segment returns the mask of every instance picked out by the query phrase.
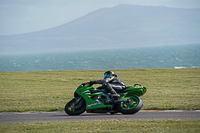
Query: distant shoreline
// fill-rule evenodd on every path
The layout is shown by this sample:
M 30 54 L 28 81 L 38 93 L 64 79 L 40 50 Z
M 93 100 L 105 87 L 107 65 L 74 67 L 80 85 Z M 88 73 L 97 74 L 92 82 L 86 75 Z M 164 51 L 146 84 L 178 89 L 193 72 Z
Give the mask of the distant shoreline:
M 155 69 L 159 70 L 160 69 L 160 70 L 167 69 L 200 69 L 200 67 L 193 67 L 189 68 L 183 67 L 174 67 L 176 68 L 137 68 L 123 69 L 98 69 L 84 70 L 53 70 L 39 71 L 0 71 L 0 73 L 4 73 L 9 72 L 7 73 L 12 72 L 52 72 L 67 71 L 97 71 L 100 70 L 98 71 L 106 70 L 104 71 L 109 70 L 134 70 L 149 69 Z

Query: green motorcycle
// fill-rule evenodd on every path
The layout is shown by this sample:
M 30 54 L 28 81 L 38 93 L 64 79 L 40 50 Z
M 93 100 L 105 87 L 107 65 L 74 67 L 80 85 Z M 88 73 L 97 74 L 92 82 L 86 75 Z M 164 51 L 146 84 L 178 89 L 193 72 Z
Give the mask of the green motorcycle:
M 65 108 L 65 112 L 69 115 L 79 115 L 85 112 L 90 113 L 105 113 L 109 112 L 113 114 L 120 112 L 123 114 L 133 114 L 137 112 L 141 109 L 143 105 L 142 101 L 139 96 L 141 96 L 146 93 L 147 89 L 146 87 L 139 84 L 135 84 L 134 86 L 127 87 L 121 90 L 117 91 L 117 92 L 120 96 L 120 98 L 116 98 L 111 95 L 113 94 L 109 94 L 111 99 L 112 99 L 112 102 L 108 104 L 106 102 L 106 97 L 102 94 L 106 93 L 106 91 L 102 86 L 95 88 L 92 87 L 89 82 L 88 83 L 84 83 L 79 86 L 75 91 L 74 94 L 74 98 L 66 104 Z

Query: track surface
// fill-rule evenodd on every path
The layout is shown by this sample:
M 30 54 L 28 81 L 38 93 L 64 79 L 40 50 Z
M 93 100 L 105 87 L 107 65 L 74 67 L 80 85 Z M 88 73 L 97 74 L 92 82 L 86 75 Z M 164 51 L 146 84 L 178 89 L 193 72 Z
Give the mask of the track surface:
M 107 120 L 111 119 L 120 120 L 135 120 L 154 119 L 200 119 L 200 110 L 193 111 L 173 110 L 167 110 L 165 111 L 141 111 L 133 115 L 124 115 L 120 113 L 114 115 L 108 114 L 110 113 L 105 114 L 101 114 L 83 113 L 82 115 L 76 116 L 70 116 L 61 111 L 55 112 L 25 112 L 21 113 L 15 112 L 4 112 L 0 113 L 0 123 L 16 123 L 23 122 L 21 123 L 27 122 L 31 122 L 50 121 L 76 121 L 95 120 Z

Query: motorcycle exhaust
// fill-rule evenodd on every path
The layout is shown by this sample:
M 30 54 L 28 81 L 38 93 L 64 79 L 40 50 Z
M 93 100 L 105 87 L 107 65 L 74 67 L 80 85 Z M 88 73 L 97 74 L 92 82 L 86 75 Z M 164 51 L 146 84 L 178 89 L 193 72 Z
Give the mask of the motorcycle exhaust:
M 118 99 L 120 100 L 115 100 L 114 103 L 128 102 L 127 101 L 129 100 L 127 99 Z

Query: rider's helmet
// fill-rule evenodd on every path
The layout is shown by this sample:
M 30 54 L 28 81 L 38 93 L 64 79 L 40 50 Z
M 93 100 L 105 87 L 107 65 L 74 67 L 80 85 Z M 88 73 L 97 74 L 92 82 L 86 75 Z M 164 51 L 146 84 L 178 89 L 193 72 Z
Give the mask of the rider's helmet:
M 117 76 L 113 71 L 106 71 L 103 76 L 104 79 L 112 76 L 118 77 Z

